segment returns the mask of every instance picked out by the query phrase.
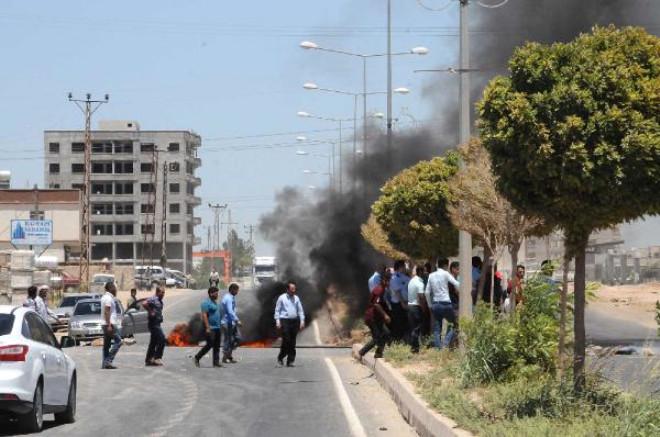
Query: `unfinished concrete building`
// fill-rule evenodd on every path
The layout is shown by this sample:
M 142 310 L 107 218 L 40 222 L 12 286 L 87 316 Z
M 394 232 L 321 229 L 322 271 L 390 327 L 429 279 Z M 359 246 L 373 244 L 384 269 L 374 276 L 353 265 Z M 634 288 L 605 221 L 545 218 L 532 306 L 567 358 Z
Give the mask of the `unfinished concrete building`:
M 106 258 L 115 265 L 149 265 L 161 263 L 161 257 L 165 255 L 169 267 L 187 273 L 192 271 L 192 248 L 197 242 L 194 233 L 195 226 L 201 223 L 201 219 L 194 216 L 194 209 L 202 203 L 195 193 L 202 181 L 194 173 L 202 164 L 197 152 L 201 144 L 201 136 L 191 131 L 161 131 L 141 130 L 136 121 L 101 121 L 97 130 L 92 130 L 91 167 L 91 260 L 96 263 Z M 83 130 L 49 130 L 44 132 L 45 164 L 45 180 L 49 189 L 81 189 L 84 178 L 84 158 L 85 136 Z

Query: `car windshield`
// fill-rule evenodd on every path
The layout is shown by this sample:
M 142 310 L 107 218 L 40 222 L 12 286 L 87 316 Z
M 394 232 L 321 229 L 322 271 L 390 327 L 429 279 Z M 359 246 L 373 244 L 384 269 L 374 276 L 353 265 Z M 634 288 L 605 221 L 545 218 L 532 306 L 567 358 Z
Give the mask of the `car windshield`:
M 0 336 L 9 334 L 11 332 L 13 325 L 14 319 L 14 315 L 10 314 L 0 314 Z
M 71 307 L 75 306 L 76 302 L 82 299 L 87 297 L 85 296 L 71 296 L 67 297 L 64 297 L 60 304 L 60 307 Z
M 84 315 L 97 314 L 101 314 L 101 304 L 99 300 L 95 302 L 82 302 L 76 305 L 74 315 Z

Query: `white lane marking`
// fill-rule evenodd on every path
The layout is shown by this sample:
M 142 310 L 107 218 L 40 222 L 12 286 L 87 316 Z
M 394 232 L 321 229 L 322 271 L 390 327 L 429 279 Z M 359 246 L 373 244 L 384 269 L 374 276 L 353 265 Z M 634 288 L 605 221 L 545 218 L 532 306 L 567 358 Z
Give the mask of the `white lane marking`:
M 315 319 L 312 323 L 315 339 L 317 345 L 322 345 L 321 337 L 320 336 L 320 332 L 318 324 L 316 320 Z
M 326 356 L 325 361 L 330 373 L 343 411 L 348 423 L 351 434 L 354 437 L 366 437 L 366 433 L 359 419 L 341 380 L 339 373 L 331 359 Z

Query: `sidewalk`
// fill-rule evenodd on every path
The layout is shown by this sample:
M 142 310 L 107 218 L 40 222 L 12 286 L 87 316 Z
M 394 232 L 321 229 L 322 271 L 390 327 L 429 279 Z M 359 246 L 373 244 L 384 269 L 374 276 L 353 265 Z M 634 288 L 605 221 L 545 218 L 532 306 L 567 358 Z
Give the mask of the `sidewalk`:
M 416 392 L 412 384 L 396 369 L 382 359 L 375 359 L 372 352 L 363 357 L 362 363 L 373 371 L 377 379 L 383 387 L 390 395 L 398 407 L 400 412 L 404 418 L 417 432 L 421 437 L 454 437 L 466 437 L 474 435 L 467 431 L 460 429 L 454 421 L 433 411 L 429 406 Z M 352 350 L 354 357 L 358 358 L 358 352 L 363 345 L 355 343 Z

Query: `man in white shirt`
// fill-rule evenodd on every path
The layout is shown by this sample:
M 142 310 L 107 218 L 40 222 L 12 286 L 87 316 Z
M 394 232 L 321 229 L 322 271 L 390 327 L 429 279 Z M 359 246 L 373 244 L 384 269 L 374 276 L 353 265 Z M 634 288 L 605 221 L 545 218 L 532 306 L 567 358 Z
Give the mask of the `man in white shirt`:
M 305 328 L 305 314 L 300 299 L 296 294 L 297 290 L 295 282 L 291 280 L 287 282 L 287 291 L 278 297 L 275 308 L 274 317 L 276 323 L 276 327 L 281 333 L 282 341 L 277 361 L 280 366 L 284 365 L 283 358 L 287 358 L 286 367 L 295 367 L 294 363 L 296 356 L 296 338 L 299 331 Z
M 219 273 L 215 267 L 213 267 L 211 274 L 210 272 L 209 281 L 209 287 L 216 287 L 216 289 L 219 285 L 220 280 L 220 276 Z
M 458 289 L 460 286 L 459 282 L 447 271 L 449 264 L 449 260 L 445 258 L 438 259 L 438 270 L 434 272 L 429 276 L 426 291 L 434 318 L 433 332 L 434 338 L 434 346 L 438 348 L 447 347 L 451 342 L 455 334 L 456 318 L 456 314 L 453 308 L 449 292 L 449 284 L 453 285 Z M 443 344 L 441 341 L 442 322 L 444 318 L 449 323 L 446 335 Z
M 49 289 L 46 285 L 39 287 L 38 292 L 38 296 L 34 299 L 35 305 L 35 310 L 43 319 L 45 321 L 50 324 L 51 320 L 57 322 L 58 318 L 54 312 L 48 308 L 47 302 Z
M 420 339 L 423 316 L 427 306 L 424 294 L 425 290 L 423 278 L 425 271 L 425 266 L 420 264 L 414 267 L 413 276 L 408 285 L 408 318 L 410 331 L 409 342 L 413 353 L 419 353 Z
M 390 289 L 387 295 L 391 310 L 391 335 L 393 340 L 400 340 L 406 337 L 408 330 L 408 319 L 407 315 L 408 295 L 408 285 L 410 278 L 406 273 L 406 265 L 404 260 L 397 260 L 394 265 L 395 272 L 390 282 Z
M 103 358 L 102 369 L 116 369 L 113 363 L 115 357 L 122 343 L 121 332 L 121 320 L 122 316 L 119 311 L 119 307 L 115 299 L 117 291 L 115 284 L 112 282 L 105 283 L 105 292 L 101 299 L 101 325 L 104 332 L 102 354 Z

